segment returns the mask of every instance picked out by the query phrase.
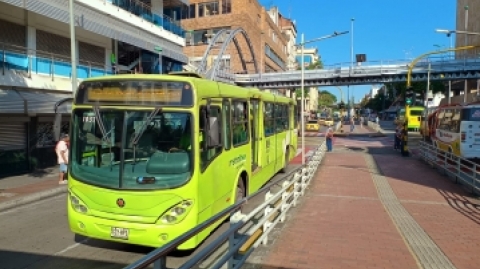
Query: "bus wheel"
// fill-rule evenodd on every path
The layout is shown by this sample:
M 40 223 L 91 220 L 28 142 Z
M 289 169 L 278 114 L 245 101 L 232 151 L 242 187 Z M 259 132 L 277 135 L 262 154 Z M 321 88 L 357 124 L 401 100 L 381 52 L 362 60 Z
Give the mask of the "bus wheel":
M 280 171 L 282 173 L 286 173 L 289 161 L 289 149 L 287 149 L 285 155 L 285 160 L 284 165 Z

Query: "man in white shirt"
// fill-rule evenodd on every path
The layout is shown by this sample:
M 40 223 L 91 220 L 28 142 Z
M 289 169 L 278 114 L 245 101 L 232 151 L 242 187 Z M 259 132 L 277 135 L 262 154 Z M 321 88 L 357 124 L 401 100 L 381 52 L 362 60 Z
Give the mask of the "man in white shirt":
M 65 176 L 67 172 L 68 159 L 69 151 L 68 146 L 69 138 L 68 134 L 63 134 L 60 140 L 57 144 L 55 148 L 56 156 L 57 154 L 57 159 L 59 166 L 59 184 L 67 184 L 67 179 L 66 181 Z

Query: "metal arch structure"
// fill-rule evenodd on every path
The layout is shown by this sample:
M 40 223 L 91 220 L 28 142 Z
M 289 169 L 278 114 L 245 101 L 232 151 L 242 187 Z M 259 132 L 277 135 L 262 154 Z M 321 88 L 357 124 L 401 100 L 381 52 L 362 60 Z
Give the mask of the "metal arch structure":
M 258 65 L 256 59 L 255 54 L 250 38 L 246 32 L 243 28 L 237 28 L 233 30 L 222 30 L 217 33 L 211 40 L 203 56 L 198 72 L 204 75 L 207 79 L 216 80 L 226 80 L 233 83 L 234 81 L 233 77 L 230 79 L 221 78 L 218 76 L 220 64 L 223 56 L 229 45 L 233 42 L 238 53 L 241 63 L 243 69 L 247 71 L 247 63 L 253 62 L 254 68 L 255 73 L 259 73 Z M 227 35 L 220 48 L 219 52 L 216 56 L 215 62 L 211 68 L 207 71 L 207 61 L 209 56 L 213 50 L 219 40 L 223 35 Z M 241 35 L 245 40 L 249 49 L 251 57 L 251 61 L 247 61 L 236 36 Z

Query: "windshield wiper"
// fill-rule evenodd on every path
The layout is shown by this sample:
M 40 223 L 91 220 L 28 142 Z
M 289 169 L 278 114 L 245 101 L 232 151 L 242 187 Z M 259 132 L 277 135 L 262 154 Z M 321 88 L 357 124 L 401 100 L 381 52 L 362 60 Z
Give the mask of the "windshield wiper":
M 152 111 L 145 121 L 141 127 L 139 131 L 133 139 L 132 143 L 133 145 L 133 159 L 132 172 L 134 172 L 134 170 L 136 163 L 136 148 L 140 138 L 143 134 L 145 132 L 146 128 L 154 118 L 161 110 L 163 108 L 158 107 L 153 111 Z
M 111 141 L 109 137 L 108 138 L 109 134 L 113 131 L 113 127 L 108 133 L 106 130 L 104 125 L 103 120 L 100 114 L 100 110 L 99 106 L 94 106 L 94 110 L 95 116 L 96 121 L 102 135 L 101 142 L 105 141 L 108 144 L 110 153 L 110 167 L 111 171 L 113 169 L 113 165 L 112 148 Z

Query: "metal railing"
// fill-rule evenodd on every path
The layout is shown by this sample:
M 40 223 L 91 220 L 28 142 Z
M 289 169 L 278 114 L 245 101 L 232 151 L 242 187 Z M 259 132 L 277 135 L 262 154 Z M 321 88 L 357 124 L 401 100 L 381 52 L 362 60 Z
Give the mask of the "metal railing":
M 186 31 L 181 27 L 180 22 L 176 21 L 164 14 L 159 14 L 153 11 L 151 6 L 142 2 L 138 0 L 106 0 L 113 5 L 118 7 L 158 26 L 174 34 L 184 38 L 186 33 Z
M 404 61 L 373 61 L 371 62 L 365 62 L 358 66 L 352 67 L 344 63 L 340 63 L 332 65 L 325 65 L 323 69 L 305 70 L 304 75 L 305 79 L 328 79 L 339 78 L 360 77 L 388 75 L 392 76 L 397 75 L 406 75 L 410 62 Z M 429 62 L 434 73 L 449 73 L 461 71 L 477 71 L 480 67 L 480 58 L 476 55 L 472 55 L 453 57 L 447 55 L 443 57 L 432 57 L 426 58 L 419 62 L 413 70 L 414 73 L 427 73 Z M 254 74 L 235 74 L 235 82 L 240 83 L 263 82 L 261 83 L 278 82 L 290 82 L 300 80 L 301 72 L 297 70 L 293 71 L 287 71 L 274 73 Z
M 464 158 L 456 156 L 450 151 L 445 151 L 432 144 L 425 142 L 420 142 L 419 145 L 420 152 L 418 154 L 421 159 L 458 183 L 460 183 L 470 188 L 470 192 L 476 195 L 480 195 L 480 184 L 479 180 L 480 176 L 480 164 Z
M 49 52 L 29 49 L 25 47 L 12 45 L 0 42 L 0 67 L 2 70 L 2 75 L 5 75 L 6 70 L 13 70 L 26 72 L 29 78 L 33 74 L 41 74 L 50 76 L 53 82 L 55 77 L 71 77 L 71 62 L 70 57 Z M 112 68 L 102 63 L 80 60 L 79 59 L 77 70 L 77 78 L 81 79 L 112 74 Z
M 178 268 L 185 269 L 192 268 L 209 257 L 215 251 L 226 244 L 228 248 L 214 259 L 209 268 L 218 269 L 227 264 L 230 269 L 238 269 L 243 265 L 250 254 L 261 244 L 266 244 L 270 233 L 277 223 L 285 221 L 286 215 L 289 209 L 296 206 L 300 197 L 303 196 L 325 154 L 325 142 L 323 142 L 309 159 L 306 165 L 295 170 L 285 177 L 268 184 L 260 190 L 229 207 L 162 247 L 155 250 L 123 269 L 138 269 L 145 268 L 153 264 L 155 269 L 166 269 L 167 254 L 174 250 L 180 245 L 218 221 L 230 215 L 230 227 Z M 250 200 L 265 192 L 265 201 L 246 215 L 238 211 Z M 271 193 L 271 187 L 281 185 L 281 190 L 275 193 Z

